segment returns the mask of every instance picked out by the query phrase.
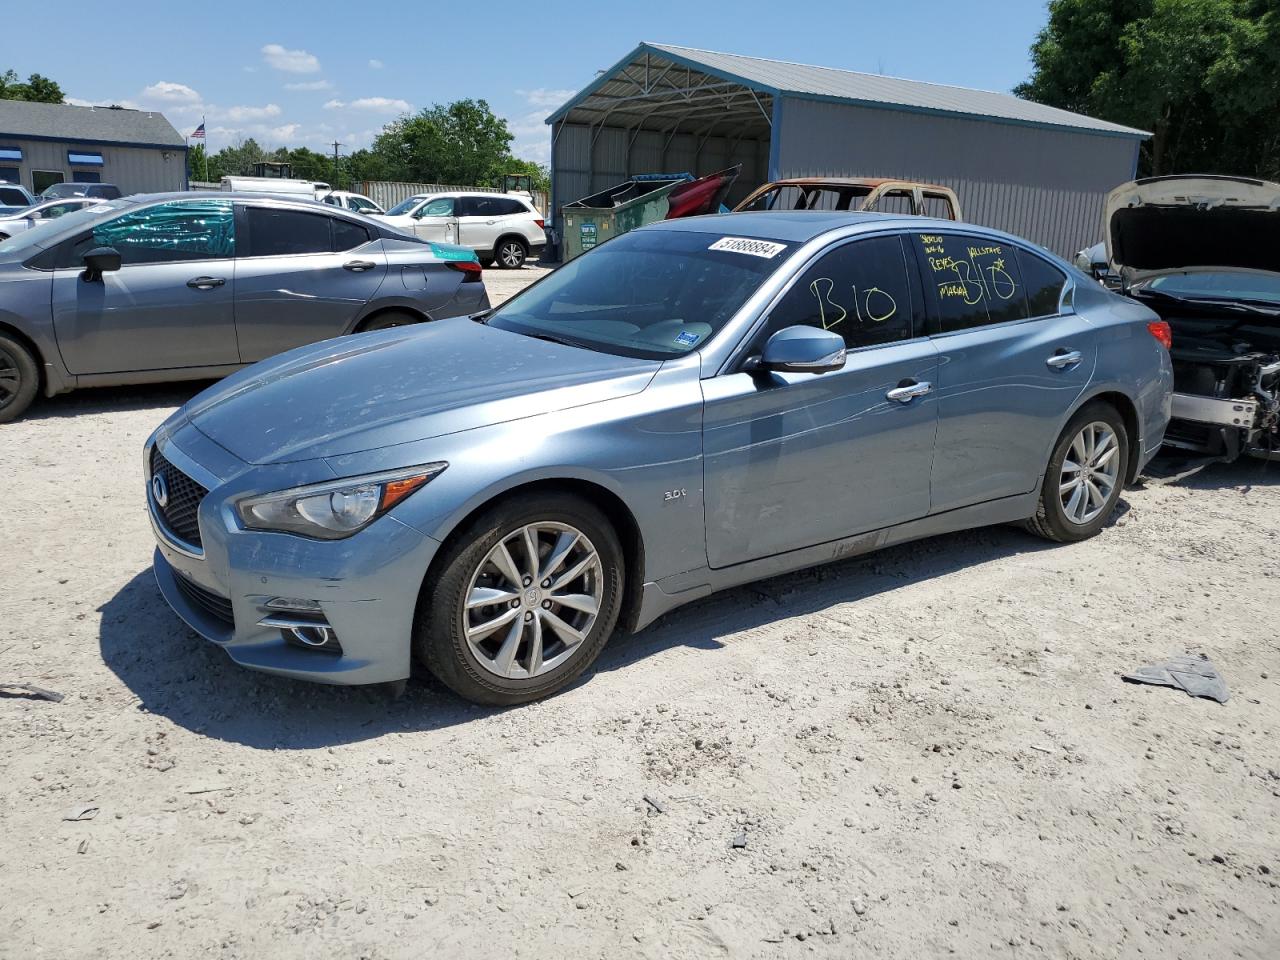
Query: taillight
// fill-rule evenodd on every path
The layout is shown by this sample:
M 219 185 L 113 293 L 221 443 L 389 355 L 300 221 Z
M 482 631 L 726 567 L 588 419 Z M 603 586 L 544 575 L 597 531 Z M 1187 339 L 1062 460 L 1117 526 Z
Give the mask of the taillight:
M 1168 322 L 1163 320 L 1148 322 L 1147 329 L 1150 334 L 1167 349 L 1171 349 L 1172 343 L 1172 333 L 1171 328 Z
M 462 283 L 475 282 L 481 282 L 482 278 L 482 266 L 477 260 L 450 260 L 445 262 L 445 266 L 451 269 L 464 273 Z
M 545 220 L 541 219 L 535 219 L 535 223 L 539 229 L 543 229 Z

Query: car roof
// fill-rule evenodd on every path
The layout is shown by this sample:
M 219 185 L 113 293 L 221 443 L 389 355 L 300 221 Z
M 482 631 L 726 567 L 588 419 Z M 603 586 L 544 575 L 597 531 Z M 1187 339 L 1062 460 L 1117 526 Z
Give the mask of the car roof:
M 948 187 L 907 178 L 809 177 L 807 178 L 791 178 L 772 181 L 764 185 L 765 187 L 784 186 L 820 186 L 843 187 L 866 187 L 874 189 L 885 184 L 903 184 L 930 190 L 949 191 Z
M 863 226 L 867 232 L 877 229 L 889 228 L 921 233 L 944 232 L 976 233 L 1031 247 L 1039 246 L 1030 241 L 987 227 L 958 221 L 900 214 L 868 212 L 808 210 L 804 211 L 765 211 L 718 214 L 655 222 L 640 229 L 649 230 L 670 230 L 803 243 L 833 231 L 853 226 Z

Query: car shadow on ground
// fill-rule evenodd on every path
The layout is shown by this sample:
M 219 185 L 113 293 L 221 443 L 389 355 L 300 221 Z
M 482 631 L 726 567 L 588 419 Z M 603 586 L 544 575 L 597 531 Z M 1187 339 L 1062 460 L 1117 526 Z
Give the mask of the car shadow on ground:
M 38 396 L 23 416 L 22 420 L 40 420 L 81 416 L 99 413 L 115 413 L 139 410 L 179 407 L 215 381 L 204 380 L 170 383 L 113 387 L 85 388 L 51 397 Z
M 1244 455 L 1229 463 L 1165 452 L 1152 461 L 1144 471 L 1142 481 L 1150 484 L 1200 490 L 1238 488 L 1245 492 L 1253 486 L 1274 486 L 1280 483 L 1280 461 L 1269 461 Z
M 100 649 L 104 662 L 139 699 L 139 707 L 199 734 L 260 749 L 313 749 L 377 738 L 386 734 L 441 729 L 495 712 L 463 702 L 428 676 L 415 676 L 402 697 L 392 700 L 386 688 L 327 686 L 257 673 L 235 665 L 225 653 L 187 628 L 166 605 L 148 568 L 138 574 L 100 608 Z M 634 636 L 615 635 L 596 664 L 575 686 L 589 685 L 593 674 L 621 670 L 670 648 L 686 647 L 711 653 L 722 648 L 726 637 L 780 620 L 810 614 L 1021 553 L 1050 549 L 1050 545 L 1009 527 L 989 527 L 897 546 L 877 553 L 758 582 L 721 593 L 672 612 Z

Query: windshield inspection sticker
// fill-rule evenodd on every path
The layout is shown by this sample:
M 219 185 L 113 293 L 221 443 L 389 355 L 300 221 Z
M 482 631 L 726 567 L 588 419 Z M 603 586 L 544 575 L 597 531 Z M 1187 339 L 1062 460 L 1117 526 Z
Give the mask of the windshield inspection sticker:
M 709 250 L 733 252 L 769 259 L 786 249 L 786 245 L 763 240 L 745 238 L 725 237 L 710 245 Z
M 700 335 L 690 331 L 684 331 L 677 335 L 674 342 L 678 345 L 693 347 L 700 339 Z

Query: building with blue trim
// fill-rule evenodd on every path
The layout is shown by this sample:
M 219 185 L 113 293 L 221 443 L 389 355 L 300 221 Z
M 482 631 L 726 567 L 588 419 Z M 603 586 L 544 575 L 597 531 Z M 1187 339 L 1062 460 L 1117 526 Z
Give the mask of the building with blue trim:
M 733 203 L 765 181 L 796 177 L 889 177 L 926 181 L 951 187 L 959 195 L 965 219 L 1021 235 L 1067 256 L 1101 238 L 1104 197 L 1113 187 L 1135 176 L 1139 145 L 1150 133 L 999 93 L 645 42 L 605 71 L 546 120 L 552 129 L 552 210 L 643 172 L 688 172 L 700 175 L 741 163 L 743 170 L 730 198 Z
M 0 100 L 0 180 L 19 183 L 37 195 L 51 184 L 62 182 L 100 182 L 117 184 L 124 194 L 186 190 L 186 141 L 161 113 L 112 107 L 94 107 L 6 100 Z

